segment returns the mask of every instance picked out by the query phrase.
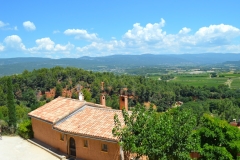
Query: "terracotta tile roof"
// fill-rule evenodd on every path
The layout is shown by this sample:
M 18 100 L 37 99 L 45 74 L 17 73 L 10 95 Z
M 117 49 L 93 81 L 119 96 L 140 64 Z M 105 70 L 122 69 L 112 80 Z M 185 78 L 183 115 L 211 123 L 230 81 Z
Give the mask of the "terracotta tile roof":
M 85 101 L 81 101 L 73 99 L 63 97 L 59 97 L 46 104 L 29 113 L 28 115 L 31 117 L 40 118 L 38 119 L 44 120 L 51 123 L 54 123 L 61 119 L 70 114 L 76 110 L 81 107 L 85 104 Z
M 123 124 L 123 119 L 122 112 L 121 110 L 117 110 L 105 108 L 100 108 L 91 106 L 91 104 L 88 104 L 83 107 L 77 112 L 61 121 L 60 121 L 54 125 L 54 129 L 60 130 L 61 131 L 75 134 L 79 134 L 84 136 L 88 136 L 107 139 L 117 141 L 116 137 L 113 137 L 112 132 L 113 127 L 114 129 L 114 115 L 117 114 L 119 118 L 119 119 Z

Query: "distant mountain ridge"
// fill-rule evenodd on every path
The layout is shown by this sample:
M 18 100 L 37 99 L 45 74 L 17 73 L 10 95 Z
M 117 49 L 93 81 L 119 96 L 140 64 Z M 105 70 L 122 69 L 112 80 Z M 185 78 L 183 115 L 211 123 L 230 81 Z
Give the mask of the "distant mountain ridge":
M 20 73 L 25 70 L 30 70 L 42 68 L 50 68 L 55 66 L 70 67 L 76 67 L 85 69 L 90 70 L 98 70 L 99 67 L 118 68 L 125 68 L 143 66 L 147 66 L 170 65 L 203 65 L 216 64 L 223 63 L 227 61 L 240 61 L 240 54 L 236 54 L 228 53 L 224 54 L 210 53 L 205 53 L 203 54 L 181 54 L 157 55 L 152 54 L 134 55 L 115 55 L 100 57 L 90 57 L 86 56 L 78 58 L 70 58 L 54 59 L 46 58 L 30 57 L 22 58 L 24 57 L 18 58 L 8 58 L 0 59 L 0 76 Z

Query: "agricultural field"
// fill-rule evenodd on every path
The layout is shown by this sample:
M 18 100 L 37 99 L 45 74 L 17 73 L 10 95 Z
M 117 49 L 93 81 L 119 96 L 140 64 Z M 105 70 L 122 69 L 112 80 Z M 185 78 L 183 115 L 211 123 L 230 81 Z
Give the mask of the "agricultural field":
M 240 74 L 235 74 L 230 72 L 230 73 L 219 74 L 222 75 L 229 79 L 230 83 L 231 81 L 230 88 L 235 89 L 240 89 Z
M 175 78 L 169 81 L 169 83 L 174 82 L 196 87 L 200 86 L 201 87 L 206 85 L 207 86 L 212 86 L 217 87 L 222 84 L 228 85 L 230 88 L 235 89 L 240 89 L 240 74 L 235 74 L 231 72 L 227 73 L 220 73 L 219 72 L 218 77 L 215 77 L 211 78 L 210 74 L 206 73 L 196 74 L 175 74 L 174 76 Z M 148 77 L 154 79 L 159 80 L 160 76 L 156 74 L 157 75 L 152 75 Z
M 212 86 L 216 87 L 221 84 L 225 84 L 227 82 L 228 78 L 222 77 L 218 77 L 212 78 L 207 74 L 200 74 L 196 75 L 183 75 L 175 76 L 177 77 L 170 82 L 176 82 L 187 85 L 196 87 L 201 86 Z

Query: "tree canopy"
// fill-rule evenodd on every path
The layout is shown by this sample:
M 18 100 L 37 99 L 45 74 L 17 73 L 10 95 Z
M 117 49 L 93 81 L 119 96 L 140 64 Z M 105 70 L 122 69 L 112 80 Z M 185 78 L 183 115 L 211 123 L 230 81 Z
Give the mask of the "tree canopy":
M 162 113 L 158 113 L 151 108 L 147 109 L 143 106 L 137 105 L 132 112 L 122 111 L 124 122 L 120 121 L 116 114 L 114 118 L 115 126 L 112 131 L 114 136 L 118 138 L 120 144 L 125 152 L 125 157 L 129 159 L 130 153 L 135 153 L 136 157 L 146 156 L 151 160 L 182 160 L 191 159 L 190 154 L 192 152 L 197 152 L 201 155 L 200 159 L 206 160 L 211 159 L 237 159 L 237 154 L 240 153 L 240 130 L 236 127 L 231 126 L 230 124 L 223 120 L 221 120 L 208 114 L 203 114 L 198 123 L 197 122 L 197 117 L 192 110 L 179 108 L 172 109 L 167 112 Z
M 16 125 L 16 120 L 17 122 L 16 115 L 16 110 L 14 101 L 14 97 L 12 85 L 12 79 L 9 77 L 7 81 L 7 100 L 8 116 L 9 120 L 8 121 L 9 126 L 13 126 L 15 129 Z
M 173 159 L 190 159 L 189 153 L 193 150 L 196 145 L 194 139 L 193 141 L 192 132 L 196 124 L 196 118 L 190 110 L 182 110 L 179 108 L 174 109 L 168 112 L 162 113 L 158 113 L 151 108 L 147 109 L 143 106 L 137 105 L 133 110 L 133 111 L 129 113 L 124 110 L 123 109 L 124 125 L 122 125 L 117 115 L 114 117 L 115 123 L 115 128 L 113 128 L 113 132 L 114 136 L 118 137 L 120 144 L 123 148 L 125 152 L 125 156 L 129 157 L 130 153 L 136 153 L 137 157 L 138 158 L 144 155 L 148 156 L 151 160 L 164 159 Z
M 201 159 L 237 159 L 237 154 L 240 153 L 240 130 L 236 127 L 229 125 L 226 121 L 213 117 L 212 116 L 208 114 L 204 114 L 200 121 L 199 129 L 196 131 L 197 136 L 200 136 L 200 147 Z

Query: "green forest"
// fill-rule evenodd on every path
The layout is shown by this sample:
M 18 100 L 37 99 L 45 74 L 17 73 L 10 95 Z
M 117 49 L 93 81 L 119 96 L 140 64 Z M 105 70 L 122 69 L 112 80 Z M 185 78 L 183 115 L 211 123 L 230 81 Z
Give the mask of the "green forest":
M 240 119 L 240 89 L 232 89 L 227 85 L 222 84 L 217 86 L 193 86 L 171 81 L 171 83 L 163 80 L 157 80 L 143 76 L 126 74 L 120 75 L 107 72 L 96 72 L 70 67 L 55 67 L 50 69 L 44 68 L 31 71 L 26 70 L 22 73 L 17 75 L 5 76 L 0 78 L 0 124 L 5 131 L 10 127 L 15 125 L 12 121 L 9 105 L 14 104 L 15 108 L 15 120 L 18 127 L 19 134 L 26 138 L 30 136 L 26 130 L 30 130 L 31 125 L 28 119 L 27 113 L 59 96 L 65 96 L 78 99 L 77 86 L 80 85 L 86 100 L 95 103 L 100 103 L 100 94 L 105 92 L 106 98 L 106 105 L 119 110 L 118 95 L 128 95 L 129 107 L 136 114 L 128 115 L 125 112 L 125 123 L 129 125 L 129 130 L 121 130 L 115 117 L 116 124 L 116 128 L 113 133 L 122 140 L 122 144 L 125 149 L 135 153 L 139 153 L 139 156 L 146 155 L 155 159 L 162 157 L 166 159 L 186 158 L 186 153 L 193 150 L 188 144 L 195 138 L 194 144 L 198 150 L 205 159 L 209 159 L 209 157 L 218 155 L 224 159 L 236 159 L 237 153 L 240 153 L 240 141 L 239 130 L 234 129 L 228 124 L 234 119 Z M 166 144 L 165 148 L 158 145 L 166 143 L 156 137 L 167 137 L 172 141 Z M 153 106 L 148 109 L 138 106 L 144 106 L 147 102 Z M 155 144 L 158 150 L 147 150 L 150 146 Z M 139 118 L 139 121 L 128 121 L 142 115 L 145 119 Z M 144 139 L 148 134 L 157 135 L 148 139 Z M 47 95 L 52 89 L 55 93 L 54 96 Z M 177 102 L 182 102 L 181 107 L 175 108 Z M 130 146 L 126 146 L 126 142 L 132 144 L 136 142 L 140 143 Z M 224 146 L 225 150 L 220 149 L 212 146 Z M 130 137 L 127 141 L 123 138 L 126 134 Z M 13 102 L 11 100 L 11 93 L 9 93 L 9 87 L 12 91 Z M 100 82 L 104 82 L 104 87 L 102 91 Z M 180 124 L 185 124 L 182 129 L 179 129 Z M 132 138 L 128 133 L 135 133 Z M 154 143 L 150 144 L 146 142 L 154 142 L 155 140 L 158 144 Z M 164 153 L 175 153 L 174 155 L 165 154 Z M 176 146 L 176 148 L 169 148 L 169 146 Z M 234 135 L 225 135 L 227 132 Z M 175 134 L 172 138 L 168 136 Z M 218 143 L 214 141 L 219 138 Z M 71 93 L 67 96 L 66 92 Z M 186 149 L 183 153 L 182 149 Z M 211 132 L 212 128 L 215 131 Z M 183 137 L 176 137 L 178 135 Z

